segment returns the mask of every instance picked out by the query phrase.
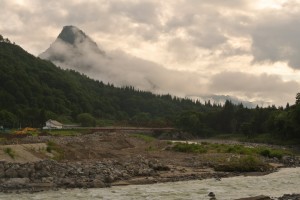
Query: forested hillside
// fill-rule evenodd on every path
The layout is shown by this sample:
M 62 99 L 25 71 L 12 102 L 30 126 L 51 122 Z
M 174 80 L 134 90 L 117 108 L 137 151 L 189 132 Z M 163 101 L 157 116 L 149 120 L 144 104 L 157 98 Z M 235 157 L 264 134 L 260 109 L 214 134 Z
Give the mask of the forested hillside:
M 155 95 L 149 92 L 142 91 L 138 91 L 131 87 L 117 88 L 110 84 L 105 84 L 99 81 L 92 80 L 86 76 L 72 70 L 64 70 L 59 68 L 47 61 L 35 57 L 26 52 L 20 47 L 3 40 L 0 45 L 0 125 L 7 127 L 31 126 L 36 127 L 40 127 L 44 124 L 45 120 L 50 118 L 69 123 L 76 123 L 80 118 L 96 119 L 93 124 L 85 124 L 88 125 L 95 125 L 99 119 L 122 121 L 136 125 L 147 125 L 164 126 L 170 124 L 180 112 L 190 110 L 199 111 L 204 111 L 206 107 L 197 102 L 186 99 L 173 98 L 169 95 Z
M 233 105 L 229 100 L 223 105 L 213 105 L 209 102 L 202 104 L 198 101 L 173 97 L 169 95 L 157 95 L 144 91 L 139 91 L 130 86 L 119 88 L 112 85 L 93 80 L 84 75 L 72 70 L 64 70 L 57 67 L 50 62 L 34 57 L 18 46 L 10 43 L 8 39 L 0 38 L 0 126 L 11 128 L 30 126 L 35 127 L 42 127 L 47 119 L 54 119 L 66 123 L 79 123 L 86 126 L 107 125 L 107 121 L 123 125 L 146 126 L 174 126 L 184 131 L 192 133 L 196 136 L 204 137 L 221 134 L 239 134 L 249 138 L 266 135 L 270 138 L 289 139 L 300 139 L 300 92 L 296 96 L 295 104 L 277 108 L 275 106 L 264 108 L 257 107 L 252 110 L 241 105 Z

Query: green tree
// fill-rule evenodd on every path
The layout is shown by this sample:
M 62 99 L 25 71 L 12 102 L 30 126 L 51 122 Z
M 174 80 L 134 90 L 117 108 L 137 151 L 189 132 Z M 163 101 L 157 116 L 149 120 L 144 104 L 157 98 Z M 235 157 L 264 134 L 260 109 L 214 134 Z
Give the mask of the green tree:
M 87 127 L 92 127 L 96 126 L 96 121 L 95 119 L 91 114 L 87 113 L 82 113 L 77 116 L 77 121 L 82 125 L 80 126 Z
M 14 114 L 10 112 L 5 110 L 1 110 L 0 113 L 0 125 L 5 127 L 6 128 L 13 128 L 18 126 L 18 122 L 17 118 Z
M 179 117 L 177 121 L 177 126 L 184 131 L 190 132 L 199 135 L 201 135 L 204 125 L 202 119 L 202 115 L 201 113 L 193 112 L 183 112 Z
M 300 103 L 300 93 L 297 93 L 296 98 L 296 105 L 299 105 Z
M 236 128 L 232 126 L 235 125 L 236 127 L 236 123 L 233 123 L 234 119 L 234 106 L 231 101 L 226 100 L 226 101 L 220 113 L 219 114 L 219 122 L 218 120 L 220 131 L 224 131 L 225 132 L 230 133 L 236 129 Z

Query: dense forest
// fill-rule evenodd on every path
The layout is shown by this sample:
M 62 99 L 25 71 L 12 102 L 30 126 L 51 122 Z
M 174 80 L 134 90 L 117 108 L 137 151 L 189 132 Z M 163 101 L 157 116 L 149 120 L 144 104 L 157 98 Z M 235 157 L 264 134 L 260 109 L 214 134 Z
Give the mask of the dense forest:
M 120 87 L 94 80 L 73 70 L 64 70 L 47 61 L 35 57 L 0 35 L 0 127 L 13 128 L 29 126 L 34 127 L 42 127 L 47 119 L 55 119 L 64 123 L 79 123 L 85 126 L 98 126 L 112 124 L 142 126 L 154 126 L 158 127 L 173 126 L 200 137 L 206 137 L 219 134 L 240 134 L 248 137 L 252 137 L 263 134 L 269 134 L 275 137 L 286 139 L 300 138 L 300 92 L 296 96 L 295 104 L 277 108 L 274 106 L 265 108 L 257 107 L 253 109 L 247 108 L 242 105 L 235 105 L 228 101 L 223 105 L 212 104 L 208 102 L 202 103 L 188 99 L 174 97 L 168 94 L 164 95 L 158 95 L 145 91 L 138 90 L 130 86 Z

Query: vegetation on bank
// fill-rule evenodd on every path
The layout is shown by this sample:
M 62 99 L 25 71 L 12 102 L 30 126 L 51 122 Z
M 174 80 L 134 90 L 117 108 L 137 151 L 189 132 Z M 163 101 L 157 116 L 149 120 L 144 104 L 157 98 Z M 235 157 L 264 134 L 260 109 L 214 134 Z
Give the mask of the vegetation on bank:
M 47 151 L 49 153 L 53 154 L 53 158 L 54 160 L 58 160 L 58 161 L 62 159 L 63 159 L 64 155 L 64 151 L 59 145 L 52 141 L 51 141 L 47 142 L 46 152 Z
M 227 100 L 224 105 L 207 102 L 203 103 L 189 99 L 174 97 L 170 95 L 156 95 L 149 92 L 138 90 L 130 86 L 120 88 L 113 85 L 94 80 L 73 70 L 64 70 L 47 61 L 34 57 L 18 46 L 1 37 L 0 47 L 0 126 L 7 128 L 31 127 L 42 128 L 47 119 L 54 119 L 66 124 L 79 124 L 83 126 L 106 126 L 119 125 L 124 126 L 177 127 L 180 131 L 190 133 L 197 137 L 212 137 L 225 134 L 234 134 L 247 141 L 280 142 L 290 141 L 300 144 L 300 93 L 297 94 L 295 104 L 282 107 L 271 106 L 264 108 L 260 107 L 248 108 L 241 105 L 235 105 Z
M 288 150 L 271 148 L 263 147 L 248 147 L 241 145 L 234 145 L 224 144 L 210 143 L 204 142 L 200 144 L 192 143 L 191 144 L 187 143 L 180 142 L 172 144 L 172 145 L 170 149 L 174 151 L 190 153 L 220 153 L 237 154 L 242 155 L 257 156 L 261 156 L 271 158 L 276 158 L 280 159 L 285 155 L 290 155 L 294 154 L 292 152 Z
M 271 166 L 267 163 L 261 160 L 259 157 L 255 156 L 250 156 L 249 155 L 245 156 L 232 158 L 222 164 L 216 165 L 214 166 L 214 170 L 218 171 L 233 172 L 263 172 L 267 171 L 271 169 Z
M 11 157 L 13 159 L 15 159 L 16 154 L 12 148 L 8 147 L 3 149 L 4 153 L 5 153 Z
M 151 136 L 139 133 L 135 133 L 137 134 L 131 134 L 131 136 L 142 140 L 148 143 L 149 143 L 155 140 L 155 138 Z
M 206 162 L 210 163 L 211 167 L 216 171 L 235 172 L 263 172 L 271 170 L 273 168 L 262 158 L 276 158 L 280 160 L 285 156 L 289 156 L 294 154 L 288 150 L 262 147 L 248 147 L 240 145 L 219 144 L 204 142 L 200 144 L 191 143 L 193 144 L 185 143 L 177 143 L 171 144 L 170 150 L 179 152 L 192 153 L 198 153 L 207 155 L 211 155 L 207 158 Z

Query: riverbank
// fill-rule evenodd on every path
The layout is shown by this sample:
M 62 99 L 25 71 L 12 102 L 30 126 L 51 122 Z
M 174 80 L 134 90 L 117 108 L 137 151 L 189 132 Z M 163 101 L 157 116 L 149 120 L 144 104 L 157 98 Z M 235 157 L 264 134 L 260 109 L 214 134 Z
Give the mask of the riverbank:
M 227 177 L 242 175 L 264 175 L 273 172 L 279 167 L 284 167 L 299 166 L 299 160 L 292 157 L 287 156 L 282 159 L 265 159 L 265 162 L 270 163 L 273 167 L 253 172 L 237 172 L 215 171 L 214 168 L 223 164 L 223 160 L 234 159 L 241 155 L 208 152 L 204 154 L 194 153 L 185 153 L 168 150 L 172 144 L 166 141 L 157 140 L 143 135 L 122 133 L 96 133 L 86 135 L 61 137 L 59 136 L 47 136 L 27 137 L 15 140 L 6 141 L 7 145 L 2 145 L 3 152 L 0 156 L 2 161 L 0 163 L 0 192 L 36 192 L 40 191 L 73 188 L 100 188 L 114 186 L 125 185 L 146 184 L 204 179 L 213 178 L 217 180 Z M 10 154 L 4 151 L 10 149 Z
M 114 186 L 106 188 L 89 188 L 85 189 L 81 188 L 67 189 L 61 189 L 56 191 L 50 190 L 42 192 L 33 193 L 29 192 L 23 193 L 0 193 L 0 200 L 12 199 L 25 200 L 39 199 L 44 200 L 52 199 L 63 200 L 101 199 L 120 199 L 124 200 L 139 199 L 159 199 L 170 200 L 177 199 L 194 200 L 194 199 L 209 200 L 211 197 L 207 194 L 214 193 L 217 200 L 233 200 L 252 197 L 252 200 L 258 195 L 262 195 L 277 199 L 288 193 L 299 193 L 300 183 L 300 168 L 282 168 L 276 172 L 263 176 L 239 176 L 224 178 L 220 180 L 212 179 L 186 181 L 159 183 L 155 184 L 143 185 Z

